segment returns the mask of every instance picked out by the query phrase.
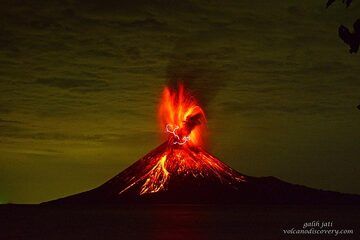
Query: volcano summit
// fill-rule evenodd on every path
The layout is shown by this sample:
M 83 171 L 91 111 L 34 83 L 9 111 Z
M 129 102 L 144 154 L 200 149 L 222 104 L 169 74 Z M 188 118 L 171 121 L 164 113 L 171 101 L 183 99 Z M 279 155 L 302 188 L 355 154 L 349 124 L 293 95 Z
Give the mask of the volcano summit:
M 159 108 L 160 125 L 164 131 L 167 140 L 128 168 L 99 187 L 89 191 L 49 202 L 44 204 L 103 204 L 132 203 L 230 203 L 295 204 L 360 204 L 360 196 L 313 189 L 284 182 L 274 177 L 264 177 L 260 178 L 247 176 L 237 172 L 203 149 L 202 134 L 205 130 L 206 118 L 203 110 L 192 95 L 187 92 L 181 83 L 175 89 L 165 88 Z

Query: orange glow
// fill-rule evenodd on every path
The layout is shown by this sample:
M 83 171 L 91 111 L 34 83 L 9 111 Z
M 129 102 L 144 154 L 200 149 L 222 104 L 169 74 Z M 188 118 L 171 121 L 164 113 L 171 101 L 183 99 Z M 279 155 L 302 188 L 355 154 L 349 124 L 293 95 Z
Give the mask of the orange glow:
M 182 84 L 179 84 L 177 89 L 166 87 L 163 92 L 159 109 L 159 117 L 162 131 L 167 132 L 167 141 L 142 158 L 133 166 L 123 172 L 123 176 L 125 180 L 126 184 L 123 185 L 119 194 L 123 194 L 133 189 L 137 189 L 139 195 L 151 194 L 159 192 L 166 191 L 171 180 L 179 178 L 205 179 L 216 179 L 220 182 L 228 186 L 236 187 L 239 182 L 246 181 L 244 176 L 240 175 L 225 164 L 205 151 L 202 147 L 202 134 L 204 133 L 206 121 L 205 113 L 191 94 L 187 92 Z
M 167 158 L 166 154 L 160 158 L 160 159 L 151 170 L 149 176 L 142 187 L 140 193 L 140 195 L 148 193 L 152 193 L 157 192 L 165 188 L 165 185 L 167 181 L 169 173 L 165 167 L 165 163 Z
M 206 118 L 203 109 L 199 105 L 195 98 L 191 94 L 185 90 L 184 85 L 180 83 L 178 86 L 177 90 L 166 87 L 163 91 L 159 109 L 160 128 L 174 135 L 168 140 L 175 144 L 186 144 L 199 146 L 203 144 L 202 135 L 205 129 Z
M 127 176 L 126 184 L 118 194 L 122 194 L 135 186 L 140 186 L 139 195 L 151 194 L 159 192 L 166 191 L 172 178 L 177 178 L 180 176 L 183 178 L 189 177 L 193 179 L 217 179 L 224 184 L 236 188 L 237 184 L 246 180 L 244 176 L 240 175 L 225 164 L 205 151 L 201 147 L 193 146 L 187 147 L 165 143 L 160 146 L 139 160 L 139 165 L 134 166 L 137 169 L 142 169 L 144 171 L 136 172 L 136 176 L 132 175 L 132 169 L 128 168 L 129 174 L 125 171 L 124 175 Z

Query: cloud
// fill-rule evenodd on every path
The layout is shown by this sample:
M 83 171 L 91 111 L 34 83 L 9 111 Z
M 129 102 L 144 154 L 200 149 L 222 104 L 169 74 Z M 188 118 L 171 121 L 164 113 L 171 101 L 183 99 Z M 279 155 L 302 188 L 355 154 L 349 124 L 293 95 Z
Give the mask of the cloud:
M 300 6 L 291 6 L 287 8 L 289 14 L 297 17 L 304 17 L 305 13 L 306 13 L 305 9 Z
M 136 28 L 145 29 L 150 29 L 158 31 L 162 31 L 166 26 L 167 28 L 167 24 L 158 20 L 154 18 L 145 18 L 147 19 L 137 20 L 136 20 L 130 23 L 130 25 Z
M 159 137 L 159 133 L 154 131 L 133 130 L 133 132 L 121 133 L 66 133 L 50 131 L 46 132 L 40 129 L 36 130 L 20 126 L 14 125 L 5 125 L 0 122 L 0 137 L 5 138 L 16 140 L 20 140 L 47 141 L 69 142 L 69 141 L 82 143 L 87 142 L 92 142 L 108 144 L 117 144 L 120 146 L 132 146 L 135 144 L 148 144 L 156 141 Z
M 11 110 L 9 106 L 5 106 L 5 104 L 1 104 L 0 102 L 0 114 L 7 114 L 11 112 Z
M 178 40 L 171 54 L 167 68 L 167 84 L 176 89 L 178 82 L 183 82 L 187 88 L 191 90 L 192 92 L 202 104 L 206 106 L 217 94 L 222 88 L 226 86 L 226 83 L 229 78 L 227 76 L 229 73 L 223 63 L 230 59 L 236 50 L 229 47 L 224 47 L 221 45 L 215 48 L 213 47 L 214 41 L 203 42 L 201 38 L 197 35 L 189 35 Z M 195 48 L 198 44 L 202 47 Z
M 23 122 L 11 120 L 5 120 L 0 118 L 0 125 L 7 124 L 19 124 Z
M 67 78 L 54 77 L 52 78 L 41 78 L 36 81 L 38 84 L 47 85 L 45 86 L 55 87 L 63 89 L 77 90 L 80 91 L 101 91 L 107 89 L 109 86 L 107 82 L 99 80 L 94 79 L 90 80 Z
M 270 113 L 296 114 L 305 115 L 327 115 L 331 113 L 336 114 L 339 110 L 341 106 L 334 104 L 330 103 L 318 102 L 307 102 L 285 101 L 277 103 L 273 101 L 258 101 L 260 100 L 249 103 L 250 102 L 229 101 L 220 103 L 221 107 L 222 105 L 223 110 L 228 112 L 247 115 Z
M 310 0 L 289 3 L 285 1 L 257 1 L 249 2 L 236 0 L 214 1 L 180 0 L 110 0 L 26 1 L 6 0 L 1 2 L 0 15 L 0 123 L 0 148 L 18 151 L 53 149 L 62 152 L 81 152 L 85 155 L 71 154 L 59 157 L 59 167 L 79 160 L 89 163 L 95 157 L 103 160 L 96 168 L 100 169 L 110 159 L 128 159 L 128 163 L 147 151 L 144 147 L 157 143 L 156 110 L 158 99 L 164 84 L 175 85 L 177 80 L 182 80 L 204 106 L 209 118 L 209 127 L 219 128 L 216 118 L 229 120 L 229 126 L 220 126 L 230 131 L 212 131 L 212 139 L 217 139 L 224 134 L 224 141 L 218 141 L 218 145 L 227 144 L 231 152 L 219 146 L 219 153 L 230 152 L 228 157 L 223 159 L 236 166 L 240 155 L 250 156 L 240 161 L 246 165 L 247 159 L 261 158 L 262 143 L 270 142 L 274 144 L 267 155 L 279 157 L 269 161 L 274 169 L 283 165 L 275 161 L 286 162 L 294 156 L 278 154 L 281 149 L 291 149 L 291 145 L 277 143 L 257 129 L 258 138 L 242 136 L 234 127 L 243 121 L 243 115 L 253 124 L 261 126 L 268 120 L 278 124 L 289 119 L 308 119 L 313 129 L 324 129 L 319 136 L 319 142 L 325 139 L 331 139 L 341 144 L 341 136 L 347 139 L 358 139 L 358 115 L 354 106 L 358 105 L 360 88 L 359 81 L 360 70 L 356 56 L 350 56 L 336 35 L 338 23 L 351 24 L 357 16 L 356 11 L 347 11 L 343 14 L 335 9 L 325 11 L 321 2 Z M 282 129 L 290 139 L 301 139 L 304 131 L 301 124 L 292 122 Z M 326 156 L 314 150 L 310 155 L 316 157 L 331 158 L 332 148 L 324 145 L 323 150 L 330 154 Z M 258 175 L 267 170 L 262 165 L 249 164 Z M 354 140 L 343 145 L 351 149 L 359 149 Z M 267 126 L 270 135 L 279 137 L 277 130 L 271 126 Z M 360 154 L 350 149 L 347 153 L 355 159 Z M 96 155 L 88 150 L 94 147 L 99 152 L 109 155 Z M 45 156 L 43 162 L 51 165 L 54 158 Z M 18 155 L 9 153 L 7 159 L 20 160 Z M 321 119 L 331 122 L 328 129 Z M 38 164 L 36 158 L 28 157 L 29 161 Z M 27 171 L 32 172 L 35 166 L 28 166 Z M 304 155 L 306 150 L 300 149 L 299 156 Z M 251 134 L 254 129 L 241 129 Z M 12 192 L 21 195 L 17 188 Z M 353 186 L 349 183 L 343 182 L 344 186 Z M 285 128 L 292 125 L 292 132 Z M 325 170 L 320 177 L 326 178 Z M 254 142 L 259 141 L 260 149 Z M 252 150 L 246 148 L 250 143 Z M 360 5 L 353 5 L 353 10 Z

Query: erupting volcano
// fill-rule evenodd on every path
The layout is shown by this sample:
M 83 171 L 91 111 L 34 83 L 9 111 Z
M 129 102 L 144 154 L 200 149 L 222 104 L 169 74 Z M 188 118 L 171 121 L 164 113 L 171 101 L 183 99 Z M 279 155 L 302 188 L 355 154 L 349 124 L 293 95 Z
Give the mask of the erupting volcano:
M 203 138 L 206 127 L 206 117 L 204 111 L 196 100 L 182 84 L 178 84 L 175 88 L 166 87 L 163 92 L 158 112 L 160 127 L 166 138 L 165 142 L 106 183 L 93 190 L 57 200 L 48 203 L 64 204 L 133 203 L 273 203 L 360 203 L 360 196 L 317 190 L 284 182 L 273 177 L 265 177 L 261 178 L 246 176 L 234 170 L 203 149 Z
M 205 179 L 221 183 L 236 188 L 238 182 L 244 181 L 244 177 L 202 149 L 202 134 L 205 129 L 206 118 L 203 110 L 198 104 L 193 96 L 186 92 L 181 83 L 176 90 L 168 88 L 165 88 L 159 110 L 160 126 L 164 128 L 166 133 L 167 141 L 162 145 L 147 155 L 141 160 L 143 167 L 139 169 L 136 178 L 133 177 L 134 171 L 127 170 L 123 173 L 129 172 L 128 176 L 124 179 L 127 183 L 119 193 L 120 194 L 124 193 L 139 184 L 138 195 L 151 194 L 168 190 L 169 185 L 175 181 L 190 179 L 196 180 Z

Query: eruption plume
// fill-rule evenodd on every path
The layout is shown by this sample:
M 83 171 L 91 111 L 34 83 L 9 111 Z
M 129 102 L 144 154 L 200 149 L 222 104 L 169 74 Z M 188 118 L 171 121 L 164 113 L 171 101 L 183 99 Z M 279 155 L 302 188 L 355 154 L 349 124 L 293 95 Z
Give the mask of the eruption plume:
M 160 127 L 165 130 L 167 140 L 159 147 L 138 161 L 144 166 L 142 171 L 137 173 L 138 177 L 134 177 L 132 167 L 124 171 L 123 177 L 126 183 L 119 193 L 120 195 L 125 193 L 133 188 L 138 190 L 140 195 L 165 191 L 173 178 L 178 180 L 179 176 L 183 179 L 190 178 L 210 178 L 226 183 L 235 187 L 237 182 L 246 180 L 245 178 L 202 149 L 203 141 L 202 136 L 205 130 L 206 120 L 205 113 L 194 97 L 186 90 L 183 84 L 179 83 L 177 88 L 164 87 L 159 108 L 159 117 Z
M 184 85 L 179 83 L 177 89 L 173 89 L 166 87 L 163 92 L 159 109 L 160 128 L 166 129 L 166 133 L 170 133 L 169 142 L 182 145 L 186 143 L 190 145 L 202 145 L 202 135 L 205 129 L 206 119 L 204 112 L 195 99 L 190 93 L 185 90 Z
M 206 127 L 206 117 L 204 111 L 193 96 L 185 88 L 183 84 L 178 84 L 177 87 L 166 87 L 163 91 L 158 113 L 160 126 L 165 138 L 165 142 L 153 150 L 129 167 L 99 187 L 89 191 L 53 201 L 53 203 L 78 203 L 82 204 L 101 203 L 142 203 L 147 202 L 156 203 L 284 203 L 360 203 L 360 197 L 324 191 L 317 190 L 287 183 L 272 177 L 257 178 L 243 175 L 228 166 L 203 149 L 203 138 Z

